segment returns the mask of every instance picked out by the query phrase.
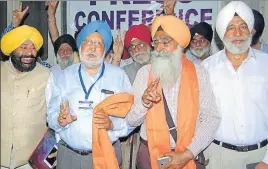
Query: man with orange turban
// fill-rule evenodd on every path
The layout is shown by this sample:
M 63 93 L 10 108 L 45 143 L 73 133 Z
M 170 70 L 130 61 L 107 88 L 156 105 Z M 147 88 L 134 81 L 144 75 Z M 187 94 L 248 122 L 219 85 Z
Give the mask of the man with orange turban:
M 217 111 L 214 97 L 209 80 L 208 72 L 199 65 L 195 65 L 187 60 L 182 50 L 189 45 L 191 35 L 189 29 L 184 22 L 174 16 L 157 16 L 153 22 L 151 34 L 154 46 L 154 50 L 151 54 L 151 63 L 141 68 L 138 72 L 135 80 L 133 84 L 134 105 L 126 118 L 129 125 L 133 126 L 137 126 L 141 125 L 141 142 L 137 157 L 137 164 L 139 169 L 156 169 L 161 168 L 182 169 L 195 169 L 196 167 L 193 159 L 212 142 L 214 133 L 220 123 L 220 117 Z M 162 166 L 158 164 L 158 159 L 165 156 L 171 159 Z
M 42 135 L 46 128 L 46 103 L 45 92 L 50 70 L 37 63 L 37 54 L 43 43 L 43 39 L 39 31 L 33 27 L 25 25 L 23 25 L 12 30 L 4 35 L 1 40 L 1 49 L 4 54 L 10 57 L 9 61 L 1 62 L 1 98 L 5 98 L 1 102 L 1 169 L 4 168 L 32 169 L 27 163 L 30 156 L 35 147 L 41 139 Z

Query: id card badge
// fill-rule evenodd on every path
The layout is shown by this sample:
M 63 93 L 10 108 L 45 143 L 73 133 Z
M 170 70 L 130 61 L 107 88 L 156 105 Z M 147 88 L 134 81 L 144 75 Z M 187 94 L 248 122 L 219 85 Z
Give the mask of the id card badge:
M 93 101 L 81 101 L 77 102 L 79 103 L 78 109 L 81 110 L 93 110 Z

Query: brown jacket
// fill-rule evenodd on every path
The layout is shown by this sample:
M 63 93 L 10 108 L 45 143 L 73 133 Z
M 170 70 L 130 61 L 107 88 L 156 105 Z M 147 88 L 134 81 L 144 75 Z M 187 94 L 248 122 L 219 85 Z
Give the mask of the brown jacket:
M 14 163 L 15 167 L 26 164 L 30 155 L 40 140 L 46 128 L 46 104 L 45 91 L 49 75 L 49 70 L 38 63 L 32 71 L 25 73 L 17 72 L 9 61 L 1 62 L 1 166 L 10 167 L 10 159 L 11 149 L 13 145 L 14 157 Z

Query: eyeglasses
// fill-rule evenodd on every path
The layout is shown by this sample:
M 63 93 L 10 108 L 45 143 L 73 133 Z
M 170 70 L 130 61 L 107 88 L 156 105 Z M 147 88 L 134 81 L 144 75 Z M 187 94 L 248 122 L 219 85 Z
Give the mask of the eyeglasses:
M 153 47 L 157 47 L 160 43 L 161 44 L 165 47 L 168 47 L 169 43 L 173 41 L 175 39 L 162 39 L 158 40 L 153 40 L 152 45 Z
M 131 45 L 128 49 L 128 51 L 131 51 L 129 52 L 133 51 L 137 46 L 138 49 L 142 49 L 145 48 L 145 44 L 144 43 L 140 43 L 136 45 Z
M 205 38 L 201 38 L 199 39 L 194 39 L 190 42 L 194 44 L 200 43 L 198 44 L 206 42 L 206 39 Z
M 104 47 L 104 43 L 99 41 L 85 40 L 83 42 L 84 45 L 91 46 L 94 44 L 95 47 L 98 48 L 103 48 Z

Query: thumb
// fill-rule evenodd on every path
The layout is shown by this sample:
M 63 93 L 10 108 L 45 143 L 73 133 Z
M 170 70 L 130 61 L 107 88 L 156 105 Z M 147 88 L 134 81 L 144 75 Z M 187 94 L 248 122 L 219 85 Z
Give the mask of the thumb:
M 166 152 L 168 153 L 164 153 L 162 157 L 167 156 L 173 157 L 174 156 L 174 152 Z
M 77 120 L 77 116 L 72 116 L 71 114 L 71 118 L 74 122 L 75 121 Z

